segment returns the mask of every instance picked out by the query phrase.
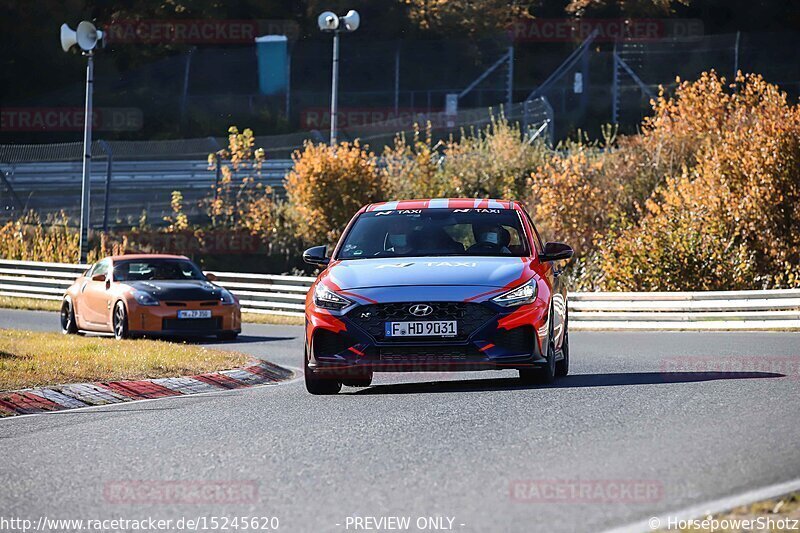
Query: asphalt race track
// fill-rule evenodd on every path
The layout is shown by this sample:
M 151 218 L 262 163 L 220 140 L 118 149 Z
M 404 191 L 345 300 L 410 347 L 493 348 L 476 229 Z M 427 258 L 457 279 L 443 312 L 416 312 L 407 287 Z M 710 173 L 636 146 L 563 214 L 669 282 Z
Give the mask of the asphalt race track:
M 307 394 L 301 380 L 252 389 L 0 420 L 0 508 L 4 517 L 171 519 L 206 517 L 278 517 L 281 531 L 360 531 L 347 517 L 411 517 L 409 531 L 417 531 L 418 517 L 450 517 L 453 531 L 597 531 L 629 524 L 709 501 L 800 478 L 800 333 L 573 332 L 571 337 L 572 375 L 546 387 L 521 387 L 512 371 L 456 374 L 381 374 L 368 389 L 345 388 L 339 396 L 317 397 Z M 213 480 L 250 488 L 250 496 L 235 504 L 223 499 L 198 503 L 168 495 L 133 501 L 109 496 L 109 487 L 139 481 L 164 485 L 181 480 L 184 488 Z M 239 342 L 222 345 L 295 368 L 301 366 L 301 327 L 246 325 Z M 0 328 L 57 330 L 58 318 L 55 313 L 0 310 Z M 593 488 L 591 493 L 546 492 L 581 480 Z M 614 485 L 631 489 L 616 493 Z

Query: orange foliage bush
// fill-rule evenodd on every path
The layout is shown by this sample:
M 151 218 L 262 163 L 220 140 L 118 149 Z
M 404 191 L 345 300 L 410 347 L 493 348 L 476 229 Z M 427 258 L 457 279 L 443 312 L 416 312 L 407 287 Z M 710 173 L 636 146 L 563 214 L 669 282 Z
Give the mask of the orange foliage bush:
M 242 133 L 233 125 L 228 132 L 228 147 L 208 157 L 210 170 L 216 171 L 218 164 L 221 176 L 213 191 L 213 197 L 208 200 L 208 213 L 214 226 L 221 226 L 231 229 L 247 229 L 256 234 L 268 234 L 272 226 L 272 189 L 258 182 L 265 157 L 264 149 L 255 149 L 255 137 L 251 129 L 245 129 Z M 179 231 L 186 229 L 177 227 Z
M 32 212 L 15 221 L 10 221 L 0 227 L 0 256 L 6 259 L 59 262 L 74 262 L 78 259 L 79 241 L 78 231 L 68 225 L 69 219 L 64 213 L 43 224 L 39 217 Z
M 287 196 L 294 209 L 296 235 L 307 243 L 332 243 L 337 240 L 346 223 L 361 206 L 371 202 L 383 200 L 386 188 L 386 180 L 383 174 L 377 167 L 374 155 L 357 142 L 343 143 L 336 147 L 306 142 L 304 149 L 293 154 L 294 168 L 287 176 L 285 184 Z
M 607 227 L 617 208 L 618 199 L 621 194 L 621 186 L 607 167 L 609 158 L 594 146 L 575 142 L 565 154 L 556 153 L 532 175 L 530 195 L 527 202 L 545 240 L 559 240 L 569 243 L 579 255 L 584 255 L 591 251 L 596 232 Z
M 448 186 L 440 167 L 443 157 L 439 150 L 443 143 L 433 143 L 430 122 L 423 133 L 416 123 L 413 137 L 410 141 L 403 133 L 396 137 L 393 145 L 385 147 L 383 155 L 384 167 L 383 171 L 390 189 L 392 198 L 404 199 L 421 198 L 433 198 L 445 196 Z
M 79 256 L 79 234 L 77 228 L 69 226 L 69 219 L 64 212 L 43 222 L 35 213 L 31 212 L 15 221 L 9 221 L 0 227 L 0 257 L 5 259 L 52 262 L 76 263 Z M 102 234 L 98 238 L 96 233 L 90 235 L 88 257 L 90 263 L 107 255 L 121 253 L 128 242 L 115 243 Z
M 461 137 L 433 143 L 430 126 L 426 129 L 424 137 L 417 127 L 412 141 L 408 141 L 404 136 L 397 137 L 393 146 L 385 148 L 383 156 L 384 169 L 391 192 L 391 197 L 400 199 L 450 197 L 487 198 L 520 198 L 524 196 L 530 174 L 550 154 L 541 140 L 530 142 L 524 138 L 519 126 L 501 114 L 491 115 L 489 122 L 485 127 L 462 132 Z
M 682 171 L 662 185 L 647 203 L 642 218 L 638 223 L 609 236 L 599 248 L 607 288 L 614 290 L 677 290 L 752 289 L 800 285 L 800 106 L 787 103 L 786 95 L 757 75 L 740 76 L 732 88 L 713 72 L 704 75 L 695 83 L 681 83 L 672 99 L 661 96 L 655 104 L 655 116 L 647 122 L 647 136 L 670 139 L 671 152 L 684 162 Z

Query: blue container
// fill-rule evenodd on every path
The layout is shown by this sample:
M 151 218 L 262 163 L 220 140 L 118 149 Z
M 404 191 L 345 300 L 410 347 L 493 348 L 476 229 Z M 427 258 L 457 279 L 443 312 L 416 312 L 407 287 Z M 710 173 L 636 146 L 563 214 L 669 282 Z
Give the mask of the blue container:
M 273 95 L 286 92 L 288 83 L 288 40 L 286 35 L 266 35 L 266 36 L 255 37 L 258 66 L 259 87 L 262 94 L 267 95 Z

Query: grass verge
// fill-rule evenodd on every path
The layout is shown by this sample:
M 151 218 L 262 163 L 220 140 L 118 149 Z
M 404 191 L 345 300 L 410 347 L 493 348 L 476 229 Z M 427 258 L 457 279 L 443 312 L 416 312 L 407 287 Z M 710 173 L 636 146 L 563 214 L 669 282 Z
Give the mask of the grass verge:
M 242 312 L 242 321 L 249 323 L 267 324 L 286 325 L 304 325 L 304 318 L 300 317 L 277 315 L 271 315 L 255 313 Z
M 58 311 L 60 310 L 61 300 L 43 300 L 39 299 L 18 297 L 0 296 L 0 308 L 31 310 Z
M 52 300 L 42 300 L 31 298 L 0 296 L 0 308 L 51 311 L 59 311 L 61 302 Z M 243 322 L 262 324 L 291 325 L 302 325 L 305 320 L 301 317 L 297 317 L 244 312 L 242 315 Z
M 20 330 L 0 329 L 0 391 L 77 382 L 123 380 L 183 376 L 240 367 L 248 360 L 244 354 L 219 350 L 188 344 L 181 344 L 152 340 L 131 340 L 117 341 L 111 338 L 45 333 Z
M 800 520 L 800 492 L 794 492 L 787 495 L 738 507 L 729 511 L 699 518 L 696 520 L 717 520 L 722 527 L 714 529 L 715 533 L 731 533 L 765 531 L 788 531 L 797 529 L 781 528 L 781 522 Z M 756 520 L 762 519 L 766 527 L 768 519 L 778 528 L 759 529 Z M 680 531 L 690 532 L 709 531 L 709 528 L 694 528 L 680 529 Z M 749 521 L 753 527 L 747 528 L 741 527 L 743 521 Z

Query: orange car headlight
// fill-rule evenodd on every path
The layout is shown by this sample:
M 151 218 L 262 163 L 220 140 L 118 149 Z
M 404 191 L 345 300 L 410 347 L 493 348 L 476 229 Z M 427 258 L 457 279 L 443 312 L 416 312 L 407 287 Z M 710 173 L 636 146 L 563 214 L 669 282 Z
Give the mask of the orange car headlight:
M 236 303 L 236 298 L 228 291 L 222 288 L 220 301 L 222 305 L 232 305 Z
M 139 305 L 146 306 L 158 306 L 160 303 L 158 299 L 149 293 L 139 290 L 134 290 L 133 293 L 134 298 Z

